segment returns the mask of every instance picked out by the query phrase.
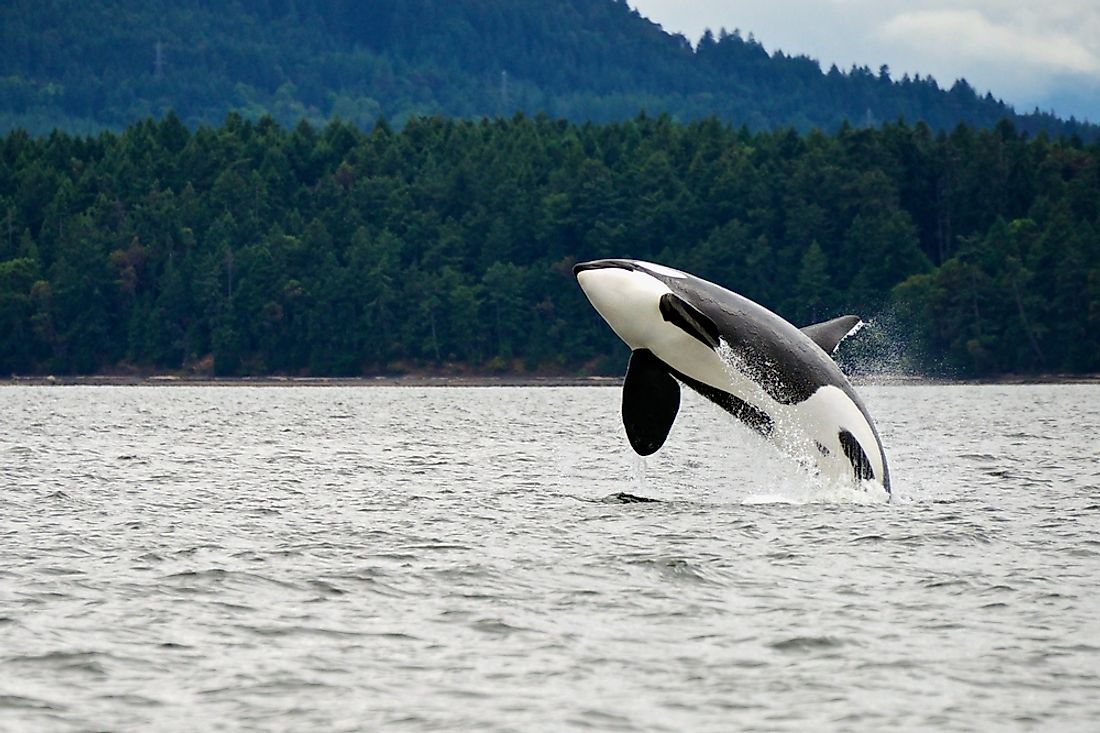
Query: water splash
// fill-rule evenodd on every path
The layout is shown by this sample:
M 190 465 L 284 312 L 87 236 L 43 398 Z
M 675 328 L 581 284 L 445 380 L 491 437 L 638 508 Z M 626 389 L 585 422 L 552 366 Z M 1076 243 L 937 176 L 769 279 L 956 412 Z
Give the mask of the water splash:
M 842 504 L 873 505 L 890 503 L 891 497 L 875 482 L 865 481 L 858 484 L 848 481 L 831 480 L 823 476 L 804 474 L 801 481 L 788 481 L 776 486 L 771 490 L 749 493 L 740 502 L 747 505 L 772 504 L 804 505 L 811 504 Z
M 916 381 L 924 379 L 930 369 L 936 371 L 938 366 L 931 365 L 918 340 L 913 333 L 909 321 L 897 306 L 891 306 L 865 320 L 859 330 L 842 341 L 834 358 L 845 374 L 866 384 L 879 384 Z
M 644 495 L 647 486 L 646 475 L 647 466 L 645 457 L 635 454 L 634 459 L 634 482 L 631 492 L 618 491 L 601 499 L 601 503 L 622 504 L 649 503 L 657 503 L 661 501 Z
M 823 474 L 819 469 L 815 442 L 804 426 L 790 411 L 779 409 L 772 414 L 773 424 L 768 440 L 762 441 L 754 434 L 750 444 L 760 446 L 765 443 L 769 448 L 752 452 L 751 458 L 758 473 L 762 490 L 752 490 L 742 499 L 743 503 L 759 504 L 776 503 L 798 504 L 817 503 L 881 503 L 889 500 L 889 494 L 875 481 L 856 482 Z M 723 362 L 731 381 L 737 384 L 744 384 L 746 380 L 769 387 L 778 385 L 778 375 L 764 369 L 750 370 L 741 354 L 722 339 L 716 350 Z M 760 396 L 766 396 L 765 388 L 760 388 Z
M 644 494 L 646 488 L 646 473 L 647 465 L 645 456 L 635 454 L 634 467 L 634 491 L 640 495 Z

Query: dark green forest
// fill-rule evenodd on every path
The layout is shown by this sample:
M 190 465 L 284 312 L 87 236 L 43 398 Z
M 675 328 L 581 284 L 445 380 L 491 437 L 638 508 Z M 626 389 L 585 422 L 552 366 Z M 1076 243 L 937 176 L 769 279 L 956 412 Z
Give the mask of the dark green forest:
M 368 130 L 382 116 L 399 126 L 413 116 L 506 117 L 517 111 L 599 123 L 631 119 L 642 109 L 686 122 L 713 116 L 754 131 L 781 128 L 837 130 L 846 119 L 856 126 L 873 126 L 901 118 L 951 131 L 960 122 L 986 128 L 1009 116 L 1019 131 L 1096 138 L 1100 128 L 1036 111 L 1023 115 L 961 80 L 941 85 L 929 77 L 892 79 L 888 67 L 822 70 L 815 60 L 768 50 L 749 34 L 718 30 L 704 35 L 695 46 L 682 36 L 669 34 L 618 0 L 556 0 L 547 3 L 500 0 L 210 0 L 182 3 L 163 0 L 14 0 L 0 5 L 0 133 L 22 128 L 38 136 L 55 128 L 92 135 L 105 128 L 120 131 L 134 121 L 174 110 L 187 127 L 220 124 L 231 110 L 255 121 L 268 114 L 288 128 L 304 118 L 319 127 L 336 117 Z
M 900 314 L 909 338 L 936 363 L 961 375 L 1100 371 L 1100 144 L 1020 134 L 1008 120 L 987 131 L 960 126 L 950 133 L 898 123 L 871 129 L 843 126 L 833 134 L 751 130 L 710 119 L 684 124 L 656 115 L 601 126 L 528 116 L 476 121 L 413 117 L 399 131 L 382 122 L 367 133 L 348 123 L 286 128 L 266 117 L 254 122 L 232 113 L 220 127 L 188 127 L 172 115 L 93 136 L 7 134 L 0 141 L 0 373 L 89 373 L 131 369 L 221 374 L 356 375 L 463 369 L 481 372 L 620 373 L 625 350 L 583 297 L 569 270 L 577 260 L 615 256 L 648 259 L 694 272 L 755 299 L 800 325 L 846 312 Z

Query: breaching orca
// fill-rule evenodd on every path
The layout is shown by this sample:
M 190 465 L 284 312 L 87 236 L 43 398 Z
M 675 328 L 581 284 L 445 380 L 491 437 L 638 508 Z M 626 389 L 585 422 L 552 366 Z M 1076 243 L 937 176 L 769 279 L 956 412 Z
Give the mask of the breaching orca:
M 840 341 L 861 325 L 858 316 L 845 316 L 800 329 L 760 305 L 708 281 L 668 267 L 634 260 L 608 259 L 577 264 L 573 271 L 591 304 L 632 351 L 623 385 L 622 415 L 629 442 L 638 455 L 651 455 L 664 444 L 680 406 L 680 382 L 710 399 L 790 455 L 812 457 L 821 473 L 832 478 L 876 479 L 889 493 L 890 483 L 886 458 L 877 429 L 861 400 L 831 356 Z

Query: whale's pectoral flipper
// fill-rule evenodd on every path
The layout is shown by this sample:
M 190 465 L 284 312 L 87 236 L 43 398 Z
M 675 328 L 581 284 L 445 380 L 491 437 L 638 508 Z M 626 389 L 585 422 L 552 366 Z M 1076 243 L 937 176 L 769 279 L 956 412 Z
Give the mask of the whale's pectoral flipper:
M 666 293 L 660 297 L 659 306 L 661 314 L 664 319 L 680 328 L 711 348 L 717 347 L 719 343 L 720 331 L 714 322 L 694 307 L 672 293 Z
M 842 340 L 856 331 L 862 322 L 859 316 L 851 315 L 846 315 L 827 321 L 803 327 L 800 330 L 809 337 L 828 354 L 834 353 Z
M 647 349 L 637 349 L 632 352 L 623 385 L 622 413 L 624 425 L 630 444 L 639 455 L 646 456 L 656 452 L 665 442 L 677 414 L 680 403 L 680 387 L 665 365 Z

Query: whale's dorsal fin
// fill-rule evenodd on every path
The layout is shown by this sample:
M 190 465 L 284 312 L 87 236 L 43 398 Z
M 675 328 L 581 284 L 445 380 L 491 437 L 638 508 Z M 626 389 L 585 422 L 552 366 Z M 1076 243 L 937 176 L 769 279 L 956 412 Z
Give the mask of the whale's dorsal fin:
M 632 352 L 623 385 L 622 406 L 623 421 L 630 444 L 638 455 L 646 456 L 656 452 L 665 442 L 679 409 L 680 399 L 680 387 L 663 363 L 647 349 L 639 349 Z
M 853 315 L 846 315 L 827 321 L 807 326 L 800 329 L 828 354 L 834 353 L 842 340 L 858 330 L 863 323 L 859 316 Z

